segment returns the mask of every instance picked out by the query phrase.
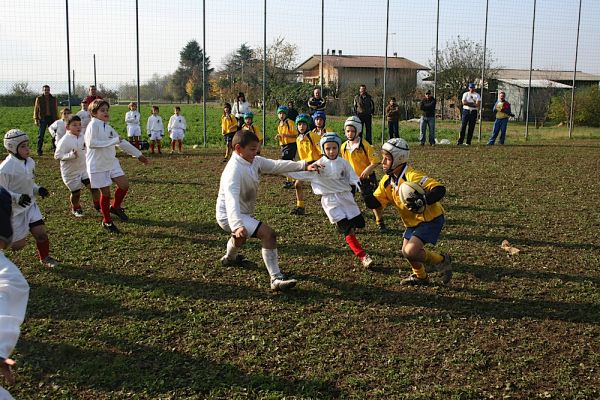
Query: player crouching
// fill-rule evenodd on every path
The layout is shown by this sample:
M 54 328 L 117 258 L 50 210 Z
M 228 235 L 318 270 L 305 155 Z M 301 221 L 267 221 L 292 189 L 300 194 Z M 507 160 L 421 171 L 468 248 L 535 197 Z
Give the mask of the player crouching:
M 441 275 L 441 282 L 446 285 L 451 279 L 452 275 L 450 255 L 442 255 L 424 247 L 427 242 L 435 245 L 445 221 L 444 210 L 440 202 L 447 191 L 441 183 L 408 165 L 409 153 L 408 143 L 404 139 L 394 138 L 387 141 L 382 147 L 382 165 L 385 173 L 374 193 L 367 191 L 362 192 L 366 205 L 372 209 L 386 206 L 391 203 L 398 209 L 402 220 L 406 228 L 403 237 L 402 253 L 411 266 L 413 272 L 409 277 L 402 280 L 400 285 L 422 285 L 430 283 L 424 264 L 431 264 L 436 266 Z M 415 190 L 403 203 L 400 187 L 405 182 L 413 182 L 423 188 L 423 195 Z
M 11 129 L 4 135 L 4 146 L 9 154 L 0 166 L 0 184 L 10 193 L 13 200 L 13 210 L 12 215 L 13 237 L 12 250 L 19 250 L 25 246 L 28 230 L 34 236 L 40 261 L 46 267 L 50 268 L 58 266 L 60 262 L 49 255 L 50 251 L 49 239 L 45 227 L 43 217 L 36 201 L 38 195 L 44 198 L 49 196 L 49 191 L 45 188 L 37 185 L 34 181 L 35 161 L 29 157 L 30 150 L 28 144 L 29 140 L 26 133 L 17 129 Z

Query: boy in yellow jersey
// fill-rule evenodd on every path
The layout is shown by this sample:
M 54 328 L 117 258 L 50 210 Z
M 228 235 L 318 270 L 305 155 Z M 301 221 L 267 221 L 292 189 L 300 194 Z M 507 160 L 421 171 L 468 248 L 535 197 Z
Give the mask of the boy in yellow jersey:
M 277 109 L 277 113 L 279 121 L 277 128 L 277 133 L 276 137 L 279 141 L 281 148 L 281 159 L 293 161 L 295 158 L 297 151 L 296 139 L 297 137 L 296 128 L 293 121 L 290 121 L 287 116 L 289 111 L 288 107 L 284 106 L 279 106 Z M 294 180 L 290 178 L 287 178 L 283 188 L 289 189 L 294 186 Z
M 295 120 L 298 134 L 296 141 L 298 155 L 300 159 L 310 164 L 321 158 L 321 152 L 319 145 L 320 137 L 313 131 L 309 131 L 311 120 L 310 116 L 301 113 Z M 300 215 L 305 215 L 305 206 L 303 190 L 301 181 L 297 180 L 294 185 L 297 199 L 296 207 L 291 212 L 291 214 Z
M 321 137 L 327 133 L 327 131 L 325 127 L 326 121 L 326 115 L 324 111 L 316 111 L 312 116 L 314 123 L 315 128 L 312 130 L 320 137 Z
M 344 129 L 345 135 L 348 140 L 342 144 L 340 152 L 342 157 L 349 162 L 356 174 L 359 176 L 361 188 L 365 188 L 367 186 L 371 186 L 367 190 L 372 192 L 377 185 L 377 179 L 374 170 L 379 163 L 378 157 L 374 154 L 372 145 L 361 137 L 362 123 L 359 118 L 355 116 L 351 116 L 344 122 Z M 380 207 L 373 210 L 379 231 L 383 233 L 388 232 L 383 219 L 383 211 Z
M 403 138 L 394 138 L 387 141 L 382 147 L 382 165 L 385 173 L 374 193 L 364 190 L 362 194 L 368 207 L 374 209 L 392 204 L 398 209 L 401 218 L 406 228 L 403 237 L 402 253 L 411 266 L 413 272 L 409 277 L 402 280 L 400 285 L 425 285 L 430 282 L 424 264 L 431 264 L 436 266 L 441 275 L 441 284 L 448 284 L 452 278 L 451 259 L 448 254 L 440 254 L 424 247 L 427 242 L 435 245 L 445 221 L 444 210 L 440 202 L 447 190 L 441 183 L 408 165 L 409 151 L 408 143 Z M 408 199 L 406 205 L 402 202 L 399 192 L 400 185 L 406 181 L 417 183 L 424 189 L 425 195 L 420 195 L 415 192 L 415 196 Z M 421 213 L 417 213 L 424 204 L 424 209 Z
M 223 162 L 227 162 L 229 158 L 233 151 L 231 143 L 234 136 L 238 129 L 238 123 L 237 119 L 231 112 L 231 104 L 225 102 L 224 106 L 224 110 L 223 114 L 221 118 L 221 125 L 222 133 L 226 146 L 226 150 Z
M 250 131 L 255 134 L 258 138 L 259 139 L 259 143 L 258 154 L 260 155 L 263 142 L 263 136 L 259 127 L 254 125 L 253 124 L 253 118 L 254 116 L 252 112 L 246 112 L 244 115 L 244 123 L 241 128 L 242 131 Z

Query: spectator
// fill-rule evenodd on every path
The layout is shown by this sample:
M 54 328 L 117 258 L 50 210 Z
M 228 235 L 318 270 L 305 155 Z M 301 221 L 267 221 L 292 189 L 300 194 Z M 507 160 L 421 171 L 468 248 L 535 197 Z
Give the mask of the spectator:
M 481 97 L 475 90 L 475 83 L 468 83 L 468 91 L 463 94 L 462 99 L 463 106 L 462 113 L 462 121 L 459 139 L 458 140 L 457 145 L 463 145 L 470 146 L 474 130 L 478 115 L 478 111 L 481 105 Z M 468 124 L 468 131 L 466 137 L 466 141 L 464 143 L 467 126 Z
M 322 97 L 320 88 L 315 88 L 313 91 L 313 96 L 308 100 L 309 114 L 311 117 L 315 112 L 320 111 L 325 111 L 326 104 L 326 100 Z
M 244 124 L 244 114 L 251 112 L 250 105 L 246 100 L 244 92 L 239 92 L 236 100 L 233 104 L 232 113 L 237 119 L 238 123 L 238 129 L 241 129 Z
M 90 85 L 88 91 L 88 96 L 86 96 L 82 102 L 83 104 L 84 102 L 87 107 L 90 103 L 96 99 L 102 99 L 102 96 L 98 95 L 97 93 L 97 89 L 95 85 Z
M 51 95 L 49 85 L 44 85 L 42 89 L 42 95 L 36 97 L 34 106 L 33 117 L 35 124 L 39 127 L 38 131 L 37 152 L 37 156 L 42 156 L 45 131 L 54 121 L 58 119 L 58 103 L 56 98 Z
M 421 146 L 424 146 L 426 138 L 426 132 L 429 127 L 429 143 L 431 146 L 435 145 L 435 121 L 436 103 L 436 99 L 432 95 L 430 89 L 426 93 L 426 97 L 421 101 L 420 106 L 420 110 L 422 111 L 422 115 L 420 121 L 420 133 L 419 140 Z
M 390 138 L 399 138 L 399 125 L 400 109 L 397 103 L 395 97 L 390 97 L 389 103 L 386 107 L 385 112 L 388 124 L 388 131 Z
M 506 99 L 506 95 L 504 91 L 500 91 L 498 99 L 494 106 L 495 114 L 496 118 L 493 127 L 493 131 L 488 141 L 487 145 L 494 145 L 496 138 L 500 132 L 499 144 L 502 145 L 504 144 L 508 120 L 509 117 L 515 117 L 511 110 L 511 105 Z
M 375 106 L 372 98 L 367 92 L 366 85 L 362 84 L 359 88 L 359 94 L 355 96 L 354 101 L 353 107 L 355 115 L 357 115 L 361 121 L 363 125 L 363 132 L 365 132 L 365 139 L 372 145 L 372 115 L 373 115 Z
M 289 101 L 288 104 L 288 112 L 287 117 L 289 120 L 294 122 L 296 117 L 298 116 L 298 112 L 296 108 L 295 110 L 294 103 L 294 101 Z

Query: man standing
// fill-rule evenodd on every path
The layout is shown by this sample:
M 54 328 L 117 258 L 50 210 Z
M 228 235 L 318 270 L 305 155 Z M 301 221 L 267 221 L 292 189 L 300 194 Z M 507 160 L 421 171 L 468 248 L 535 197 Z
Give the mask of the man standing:
M 36 97 L 34 106 L 33 117 L 35 123 L 39 128 L 38 132 L 37 151 L 37 156 L 42 156 L 45 131 L 54 121 L 58 119 L 58 103 L 56 98 L 50 94 L 50 88 L 48 85 L 44 85 L 42 89 L 42 95 Z
M 95 85 L 90 85 L 88 90 L 88 94 L 83 101 L 88 107 L 90 103 L 96 99 L 102 99 L 102 97 L 101 96 L 97 94 L 97 89 Z
M 420 106 L 420 110 L 422 111 L 422 115 L 420 121 L 420 133 L 419 140 L 421 146 L 424 146 L 426 138 L 426 132 L 429 127 L 429 143 L 431 146 L 435 145 L 435 121 L 436 103 L 436 99 L 432 95 L 431 91 L 429 89 L 426 93 L 426 97 L 421 101 Z
M 321 111 L 325 112 L 326 102 L 326 100 L 322 97 L 320 88 L 315 88 L 313 91 L 313 96 L 308 100 L 309 114 L 311 116 L 317 111 Z
M 468 91 L 463 94 L 462 99 L 463 108 L 462 111 L 462 121 L 459 139 L 458 140 L 457 145 L 465 145 L 470 146 L 478 114 L 478 111 L 481 105 L 481 97 L 475 90 L 475 83 L 468 83 Z M 464 143 L 467 126 L 468 124 L 468 131 L 466 139 L 466 143 Z
M 497 137 L 500 132 L 499 144 L 504 145 L 508 119 L 510 117 L 516 116 L 512 112 L 510 103 L 506 99 L 506 95 L 504 91 L 500 91 L 498 100 L 495 104 L 494 107 L 496 118 L 493 127 L 493 131 L 488 141 L 487 145 L 494 145 Z
M 355 115 L 357 115 L 361 121 L 363 125 L 363 132 L 365 132 L 365 139 L 372 145 L 372 115 L 373 115 L 375 106 L 372 98 L 367 92 L 365 84 L 359 86 L 359 94 L 355 96 L 354 101 L 353 107 Z

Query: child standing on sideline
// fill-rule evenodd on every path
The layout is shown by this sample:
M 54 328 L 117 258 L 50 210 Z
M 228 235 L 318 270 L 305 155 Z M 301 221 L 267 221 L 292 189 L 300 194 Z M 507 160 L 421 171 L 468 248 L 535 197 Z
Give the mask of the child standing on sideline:
M 310 164 L 321 158 L 321 151 L 319 147 L 319 142 L 320 138 L 314 131 L 309 131 L 309 127 L 312 121 L 311 117 L 305 114 L 300 114 L 295 120 L 298 134 L 296 140 L 297 150 L 300 160 L 304 161 Z M 304 195 L 301 181 L 297 180 L 294 185 L 297 201 L 296 206 L 291 212 L 291 214 L 298 215 L 305 215 L 305 206 Z
M 374 154 L 372 145 L 361 137 L 362 124 L 359 118 L 354 115 L 345 120 L 344 127 L 345 135 L 348 140 L 341 145 L 341 155 L 351 166 L 360 179 L 361 190 L 372 192 L 377 186 L 377 179 L 374 170 L 379 163 L 379 159 Z M 380 232 L 384 233 L 388 231 L 383 219 L 383 209 L 372 209 L 376 219 L 377 226 Z
M 155 105 L 151 106 L 152 114 L 148 119 L 147 124 L 147 133 L 151 142 L 150 145 L 150 153 L 153 154 L 155 153 L 155 146 L 156 146 L 158 154 L 162 154 L 161 151 L 161 144 L 164 133 L 164 127 L 162 119 L 159 114 L 159 107 Z
M 45 267 L 50 268 L 58 266 L 60 262 L 50 256 L 50 245 L 43 217 L 36 201 L 36 195 L 44 198 L 50 195 L 49 191 L 45 188 L 37 185 L 34 181 L 35 161 L 28 156 L 30 152 L 27 133 L 16 129 L 11 129 L 4 135 L 4 146 L 9 153 L 5 160 L 0 164 L 0 186 L 4 187 L 11 195 L 13 200 L 13 210 L 12 223 L 14 238 L 11 248 L 18 250 L 25 246 L 28 230 L 34 236 L 40 261 Z
M 294 160 L 296 155 L 297 149 L 296 140 L 297 136 L 296 129 L 294 122 L 289 120 L 287 115 L 289 111 L 288 107 L 284 106 L 279 106 L 277 109 L 278 120 L 279 119 L 276 138 L 278 139 L 281 149 L 281 159 L 286 160 Z M 284 185 L 286 189 L 294 187 L 294 180 L 288 177 Z
M 389 103 L 386 107 L 385 111 L 386 117 L 388 124 L 388 131 L 390 139 L 399 137 L 399 125 L 400 109 L 397 103 L 395 97 L 390 97 Z
M 4 188 L 0 188 L 0 333 L 0 373 L 9 384 L 14 384 L 15 380 L 11 369 L 16 365 L 15 361 L 9 358 L 18 340 L 20 333 L 20 326 L 23 322 L 27 306 L 29 293 L 29 286 L 18 267 L 4 255 L 4 250 L 10 246 L 13 234 L 11 223 L 12 207 L 12 201 L 11 196 Z M 14 399 L 6 390 L 0 387 L 0 399 Z
M 181 114 L 181 110 L 179 106 L 175 106 L 174 109 L 174 115 L 171 116 L 168 125 L 168 131 L 170 135 L 171 141 L 171 154 L 174 154 L 175 150 L 175 145 L 178 144 L 178 153 L 182 155 L 182 143 L 185 135 L 185 131 L 187 127 L 185 118 Z
M 441 274 L 441 284 L 448 284 L 452 276 L 451 259 L 448 254 L 442 255 L 424 247 L 427 242 L 435 245 L 445 221 L 444 210 L 440 202 L 447 190 L 441 183 L 408 165 L 409 153 L 408 143 L 403 138 L 395 138 L 387 141 L 382 147 L 382 165 L 385 173 L 374 193 L 362 192 L 363 196 L 368 207 L 374 209 L 392 204 L 398 209 L 401 218 L 406 228 L 403 237 L 402 253 L 411 266 L 413 274 L 401 281 L 400 285 L 425 285 L 429 283 L 428 275 L 425 269 L 424 263 L 435 265 Z M 406 181 L 416 183 L 424 189 L 425 194 L 421 195 L 415 192 L 415 196 L 408 199 L 406 205 L 402 202 L 399 192 L 400 185 Z M 424 210 L 419 212 L 422 206 L 426 206 Z
M 129 110 L 125 116 L 125 121 L 127 128 L 127 134 L 129 142 L 132 143 L 135 148 L 140 149 L 141 128 L 140 123 L 140 114 L 137 110 L 137 103 L 131 101 L 128 106 Z
M 243 115 L 244 119 L 244 123 L 241 128 L 241 130 L 249 131 L 253 133 L 257 136 L 259 140 L 259 144 L 258 153 L 256 153 L 260 155 L 263 141 L 263 135 L 259 127 L 253 124 L 253 120 L 254 114 L 251 112 L 247 112 Z
M 76 115 L 80 118 L 81 122 L 81 132 L 85 133 L 87 126 L 91 120 L 91 116 L 89 112 L 88 111 L 88 104 L 82 101 L 81 104 L 81 110 L 77 112 L 78 113 Z
M 325 127 L 326 121 L 326 115 L 324 111 L 315 111 L 312 116 L 314 122 L 315 128 L 312 130 L 320 137 L 321 137 L 328 132 L 327 131 Z
M 221 118 L 221 125 L 222 133 L 226 146 L 226 150 L 223 162 L 227 162 L 230 156 L 233 152 L 231 144 L 233 137 L 238 129 L 237 120 L 233 114 L 231 114 L 231 105 L 228 103 L 224 103 L 224 110 L 223 114 Z
M 249 237 L 258 237 L 262 243 L 262 257 L 271 278 L 270 284 L 271 290 L 283 290 L 294 287 L 298 281 L 292 279 L 286 279 L 280 270 L 278 263 L 278 255 L 276 243 L 276 234 L 270 226 L 255 219 L 252 215 L 255 209 L 260 177 L 261 173 L 282 174 L 288 172 L 306 170 L 318 170 L 318 165 L 308 165 L 302 161 L 272 160 L 257 156 L 259 141 L 256 135 L 248 131 L 238 131 L 232 141 L 234 151 L 221 176 L 216 208 L 216 216 L 217 222 L 222 229 L 231 234 L 227 247 L 226 255 L 221 258 L 222 265 L 238 264 L 242 257 L 237 253 Z
M 48 128 L 49 131 L 52 138 L 52 149 L 56 149 L 56 143 L 65 135 L 66 131 L 66 123 L 71 115 L 71 110 L 68 108 L 64 108 L 60 114 L 60 118 L 52 123 Z
M 73 116 L 67 123 L 67 133 L 57 144 L 57 148 L 54 155 L 55 159 L 60 160 L 61 175 L 64 183 L 71 192 L 70 199 L 72 214 L 77 217 L 83 217 L 83 213 L 80 201 L 81 190 L 84 186 L 90 188 L 93 200 L 94 208 L 100 212 L 100 193 L 98 189 L 91 189 L 89 177 L 86 168 L 86 149 L 83 135 L 81 135 L 81 122 L 79 116 Z
M 124 210 L 121 206 L 129 188 L 129 183 L 127 177 L 123 171 L 117 158 L 115 146 L 119 146 L 123 150 L 145 164 L 149 161 L 140 150 L 134 147 L 127 141 L 121 139 L 116 131 L 108 124 L 109 118 L 109 105 L 107 101 L 100 99 L 96 99 L 89 106 L 92 119 L 85 133 L 85 144 L 87 148 L 86 159 L 86 165 L 92 189 L 99 189 L 101 193 L 100 200 L 101 212 L 103 216 L 102 226 L 110 233 L 119 233 L 118 228 L 114 225 L 110 213 L 116 214 L 123 222 L 129 219 Z M 111 185 L 113 181 L 117 184 L 117 188 L 112 206 L 110 205 L 111 195 Z
M 350 164 L 344 159 L 339 156 L 341 141 L 336 133 L 331 132 L 321 136 L 320 145 L 323 155 L 315 164 L 319 165 L 323 170 L 317 172 L 299 172 L 287 174 L 299 180 L 310 180 L 314 194 L 321 196 L 321 204 L 331 223 L 337 225 L 338 231 L 344 235 L 346 241 L 354 253 L 358 257 L 365 268 L 369 268 L 373 262 L 372 258 L 365 252 L 355 236 L 354 228 L 365 228 L 365 221 L 354 199 L 351 188 L 359 184 L 360 180 Z

